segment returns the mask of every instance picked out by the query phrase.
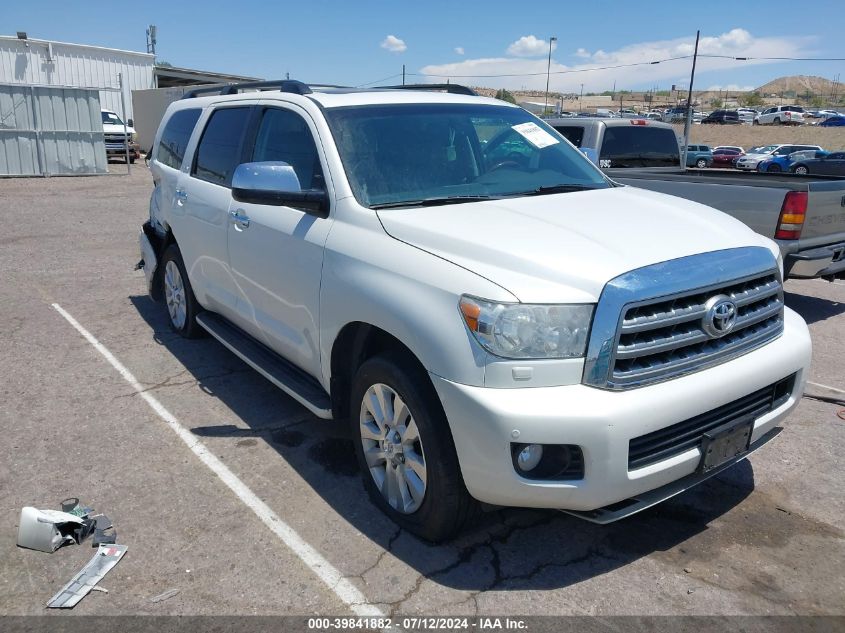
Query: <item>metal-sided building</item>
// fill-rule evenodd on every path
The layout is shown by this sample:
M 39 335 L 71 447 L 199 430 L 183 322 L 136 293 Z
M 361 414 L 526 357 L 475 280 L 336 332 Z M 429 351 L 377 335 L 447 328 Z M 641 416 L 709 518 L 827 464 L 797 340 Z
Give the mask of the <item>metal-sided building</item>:
M 14 37 L 0 35 L 0 175 L 57 175 L 106 173 L 107 167 L 100 108 L 113 110 L 126 120 L 132 118 L 132 90 L 154 88 L 155 56 L 150 54 L 28 38 L 24 32 Z M 122 76 L 122 95 L 118 76 Z

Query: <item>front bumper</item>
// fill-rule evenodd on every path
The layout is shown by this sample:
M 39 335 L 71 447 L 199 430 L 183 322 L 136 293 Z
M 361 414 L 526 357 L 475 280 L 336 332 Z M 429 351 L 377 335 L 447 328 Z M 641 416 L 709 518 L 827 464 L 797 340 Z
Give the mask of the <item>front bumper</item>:
M 637 389 L 613 392 L 581 385 L 516 389 L 494 389 L 461 385 L 433 375 L 432 380 L 447 413 L 466 487 L 477 500 L 495 505 L 551 508 L 576 511 L 592 511 L 643 495 L 648 501 L 631 511 L 637 511 L 669 497 L 706 478 L 695 475 L 702 454 L 698 447 L 635 470 L 628 471 L 629 440 L 671 425 L 733 401 L 792 374 L 797 374 L 791 394 L 780 406 L 756 419 L 751 440 L 753 451 L 766 442 L 761 440 L 776 428 L 799 402 L 810 363 L 811 345 L 807 326 L 797 314 L 786 308 L 783 334 L 768 345 L 721 365 L 669 381 Z M 510 450 L 512 442 L 579 445 L 584 453 L 585 478 L 574 481 L 540 481 L 523 478 L 514 470 Z
M 785 274 L 792 278 L 805 278 L 830 277 L 845 273 L 845 242 L 836 243 L 798 252 L 787 255 L 784 262 Z

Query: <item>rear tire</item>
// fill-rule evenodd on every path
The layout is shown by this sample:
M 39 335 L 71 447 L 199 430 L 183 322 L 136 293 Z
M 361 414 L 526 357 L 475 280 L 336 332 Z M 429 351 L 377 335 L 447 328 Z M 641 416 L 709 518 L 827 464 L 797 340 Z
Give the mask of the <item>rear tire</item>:
M 401 527 L 426 540 L 438 542 L 454 537 L 476 515 L 479 505 L 469 494 L 464 484 L 448 422 L 439 399 L 424 370 L 404 354 L 391 352 L 366 360 L 356 373 L 351 390 L 350 425 L 365 488 L 374 504 Z
M 800 165 L 795 167 L 793 171 L 795 174 L 802 175 L 807 175 L 808 173 L 808 169 L 805 165 Z
M 707 163 L 705 159 L 698 159 L 696 162 L 696 166 L 698 169 L 702 169 L 707 167 Z
M 781 119 L 779 118 L 775 118 L 772 123 L 772 124 L 777 126 L 781 125 Z
M 204 331 L 196 321 L 197 314 L 202 311 L 192 290 L 180 251 L 176 244 L 171 244 L 166 250 L 161 262 L 161 274 L 162 292 L 168 312 L 171 328 L 185 338 L 197 338 L 204 335 Z

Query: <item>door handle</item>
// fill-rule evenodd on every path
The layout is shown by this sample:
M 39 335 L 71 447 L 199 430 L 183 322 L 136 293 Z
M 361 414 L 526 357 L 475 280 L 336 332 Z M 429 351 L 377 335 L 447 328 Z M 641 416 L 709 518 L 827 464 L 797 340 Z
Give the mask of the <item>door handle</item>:
M 244 214 L 243 210 L 240 209 L 235 211 L 229 211 L 230 216 L 233 223 L 237 226 L 244 228 L 248 228 L 250 224 L 250 218 Z
M 175 194 L 176 204 L 181 207 L 187 199 L 188 195 L 186 191 L 181 189 L 176 189 Z

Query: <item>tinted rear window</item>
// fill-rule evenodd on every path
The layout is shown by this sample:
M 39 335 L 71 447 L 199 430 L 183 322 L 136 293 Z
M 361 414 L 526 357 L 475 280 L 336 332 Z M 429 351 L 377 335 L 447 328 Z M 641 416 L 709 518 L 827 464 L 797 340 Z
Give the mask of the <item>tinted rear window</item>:
M 196 160 L 192 173 L 198 178 L 218 185 L 229 186 L 235 168 L 241 161 L 240 150 L 250 111 L 250 107 L 233 107 L 216 110 L 209 119 L 197 149 Z
M 580 126 L 554 126 L 554 128 L 576 147 L 581 147 L 583 139 L 585 128 Z
M 680 167 L 680 149 L 673 130 L 664 128 L 631 125 L 633 126 L 608 126 L 605 131 L 600 156 L 600 164 L 603 168 L 648 167 Z
M 201 112 L 201 109 L 185 109 L 174 113 L 166 125 L 161 137 L 155 156 L 156 161 L 171 168 L 180 169 L 188 142 Z

